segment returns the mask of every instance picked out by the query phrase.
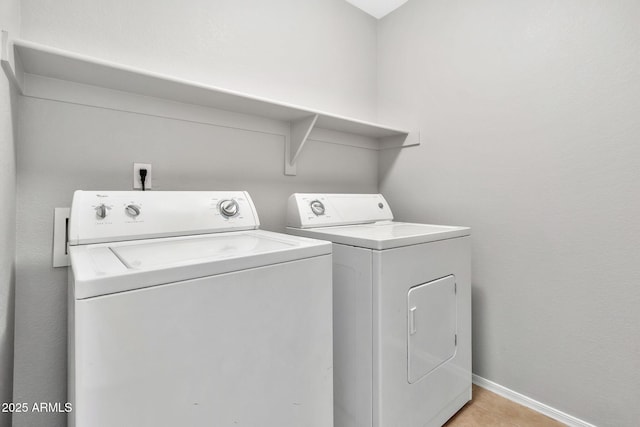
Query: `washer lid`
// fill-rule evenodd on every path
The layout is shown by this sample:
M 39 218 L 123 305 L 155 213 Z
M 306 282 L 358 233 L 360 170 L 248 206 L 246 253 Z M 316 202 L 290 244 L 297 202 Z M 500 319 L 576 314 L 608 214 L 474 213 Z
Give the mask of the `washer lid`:
M 196 239 L 174 239 L 170 241 L 153 241 L 136 244 L 110 247 L 110 249 L 125 266 L 130 269 L 156 269 L 164 266 L 195 262 L 199 260 L 212 261 L 288 249 L 295 245 L 293 243 L 276 240 L 253 234 L 239 233 L 228 233 L 224 235 L 216 236 L 207 236 Z
M 439 225 L 409 223 L 386 221 L 376 223 L 344 226 L 303 229 L 288 227 L 287 231 L 295 235 L 327 240 L 337 243 L 378 250 L 386 249 L 466 236 L 470 235 L 470 228 L 466 227 L 445 226 Z
M 202 277 L 302 259 L 331 253 L 331 243 L 259 230 L 247 231 L 110 243 L 76 246 L 70 247 L 71 264 L 74 276 L 74 295 L 76 299 L 81 299 Z

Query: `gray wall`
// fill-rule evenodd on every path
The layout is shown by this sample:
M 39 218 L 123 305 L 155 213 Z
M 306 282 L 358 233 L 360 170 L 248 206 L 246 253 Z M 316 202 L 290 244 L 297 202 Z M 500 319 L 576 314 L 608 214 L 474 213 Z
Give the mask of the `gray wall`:
M 305 105 L 337 114 L 371 119 L 375 117 L 376 20 L 342 0 L 269 0 L 191 0 L 187 3 L 176 0 L 159 0 L 68 1 L 22 0 L 22 28 L 23 38 L 125 64 L 162 72 L 173 76 L 291 103 Z
M 375 119 L 377 97 L 380 121 L 421 129 L 422 146 L 378 154 L 357 148 L 311 142 L 301 156 L 296 177 L 284 177 L 282 136 L 32 98 L 19 99 L 15 401 L 66 401 L 66 270 L 51 268 L 52 208 L 69 205 L 73 189 L 129 189 L 132 161 L 153 162 L 155 190 L 244 188 L 253 194 L 265 229 L 282 230 L 286 197 L 293 191 L 374 192 L 378 185 L 393 206 L 397 219 L 473 226 L 474 239 L 474 371 L 481 376 L 600 426 L 632 426 L 640 415 L 634 400 L 640 393 L 639 239 L 640 150 L 639 7 L 636 1 L 585 2 L 544 0 L 539 2 L 412 0 L 378 24 L 341 0 L 194 1 L 187 7 L 176 1 L 49 2 L 42 0 L 22 0 L 23 38 L 181 77 L 364 119 Z M 0 292 L 12 292 L 14 178 L 15 174 L 10 106 L 5 79 L 0 77 L 2 143 L 0 201 L 9 213 L 0 219 L 2 228 Z M 65 417 L 55 414 L 15 416 L 15 426 L 63 426 Z M 11 326 L 0 344 L 3 380 L 10 362 Z M 17 1 L 3 2 L 0 16 L 17 17 Z M 0 381 L 2 393 L 11 392 L 10 383 Z
M 0 213 L 0 402 L 12 402 L 14 346 L 14 304 L 15 282 L 15 238 L 16 184 L 16 141 L 17 95 L 4 72 L 0 70 L 0 205 L 2 209 Z M 0 28 L 8 31 L 13 35 L 19 35 L 20 19 L 20 7 L 18 0 L 3 0 L 0 4 Z M 11 415 L 7 413 L 0 413 L 0 427 L 11 426 Z
M 132 161 L 152 162 L 154 190 L 245 189 L 253 195 L 264 229 L 283 230 L 287 195 L 295 191 L 370 192 L 377 191 L 377 153 L 373 151 L 311 141 L 299 160 L 296 177 L 283 176 L 284 138 L 280 135 L 235 129 L 186 120 L 178 120 L 34 98 L 20 98 L 19 116 L 16 320 L 15 401 L 66 401 L 66 269 L 51 268 L 52 223 L 53 207 L 68 206 L 75 189 L 130 189 Z M 375 111 L 375 21 L 341 0 L 289 1 L 201 1 L 187 7 L 179 1 L 151 2 L 115 1 L 104 7 L 103 2 L 55 2 L 24 0 L 23 5 L 23 35 L 28 39 L 170 74 L 362 118 L 371 118 Z M 64 426 L 63 414 L 27 414 L 14 417 L 16 427 Z
M 636 1 L 481 1 L 413 0 L 379 23 L 379 106 L 381 119 L 418 124 L 422 132 L 422 146 L 380 156 L 380 186 L 399 219 L 471 226 L 473 230 L 473 367 L 474 373 L 599 426 L 636 426 L 640 417 L 640 286 L 640 3 Z

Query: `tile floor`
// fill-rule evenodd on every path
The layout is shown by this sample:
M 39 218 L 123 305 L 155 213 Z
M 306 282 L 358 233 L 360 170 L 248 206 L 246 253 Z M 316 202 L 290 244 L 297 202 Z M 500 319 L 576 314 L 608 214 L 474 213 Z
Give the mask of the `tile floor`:
M 563 427 L 566 425 L 535 411 L 513 402 L 483 388 L 473 385 L 473 400 L 466 405 L 452 418 L 444 425 L 447 427 Z

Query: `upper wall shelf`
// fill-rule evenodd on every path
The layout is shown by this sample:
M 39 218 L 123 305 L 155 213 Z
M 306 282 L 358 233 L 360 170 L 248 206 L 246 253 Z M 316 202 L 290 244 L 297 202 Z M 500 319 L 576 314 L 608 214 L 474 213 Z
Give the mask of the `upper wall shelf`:
M 140 95 L 256 116 L 290 123 L 290 135 L 286 135 L 285 173 L 295 175 L 295 163 L 305 143 L 314 129 L 325 129 L 336 132 L 356 135 L 372 141 L 370 148 L 376 149 L 397 148 L 419 144 L 419 134 L 403 130 L 354 119 L 219 88 L 107 61 L 22 40 L 9 40 L 7 32 L 2 33 L 2 66 L 15 82 L 23 95 L 30 95 L 25 80 L 29 74 Z

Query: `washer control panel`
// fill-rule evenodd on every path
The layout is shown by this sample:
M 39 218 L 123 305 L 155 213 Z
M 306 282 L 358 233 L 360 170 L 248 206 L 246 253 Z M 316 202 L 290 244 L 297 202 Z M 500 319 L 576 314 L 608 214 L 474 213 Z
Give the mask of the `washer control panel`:
M 288 199 L 287 216 L 287 223 L 288 227 L 307 228 L 368 223 L 393 219 L 393 215 L 384 197 L 380 194 L 329 194 L 295 193 Z
M 155 191 L 151 192 L 129 191 L 75 191 L 72 203 L 69 230 L 69 244 L 74 245 L 139 239 L 255 229 L 259 228 L 258 216 L 250 196 L 246 191 Z

